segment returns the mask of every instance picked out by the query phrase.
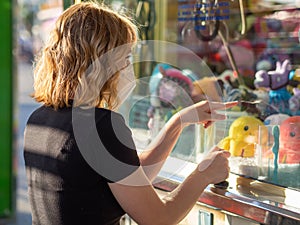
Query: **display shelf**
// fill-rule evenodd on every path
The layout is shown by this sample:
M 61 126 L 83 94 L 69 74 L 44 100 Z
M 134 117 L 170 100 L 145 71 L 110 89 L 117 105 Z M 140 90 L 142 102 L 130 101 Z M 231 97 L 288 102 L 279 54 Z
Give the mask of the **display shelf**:
M 259 181 L 231 173 L 228 179 L 230 185 L 226 190 L 220 189 L 213 186 L 208 186 L 199 198 L 198 203 L 203 204 L 209 207 L 222 210 L 226 214 L 232 214 L 263 224 L 273 224 L 272 221 L 286 221 L 279 224 L 300 224 L 300 202 L 296 200 L 300 198 L 300 192 L 292 189 Z M 182 163 L 179 159 L 171 158 L 168 160 L 174 162 L 167 162 L 163 171 L 157 178 L 154 183 L 155 188 L 168 192 L 173 190 L 183 181 L 185 176 L 191 172 L 194 166 L 186 162 Z M 170 165 L 184 165 L 179 168 L 171 168 Z

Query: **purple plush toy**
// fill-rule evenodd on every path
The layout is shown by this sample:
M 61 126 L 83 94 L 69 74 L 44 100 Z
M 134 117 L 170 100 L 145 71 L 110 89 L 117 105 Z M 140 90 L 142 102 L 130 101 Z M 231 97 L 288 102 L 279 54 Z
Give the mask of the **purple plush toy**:
M 291 69 L 290 60 L 285 60 L 282 64 L 279 62 L 276 63 L 276 68 L 274 71 L 270 71 L 260 70 L 256 72 L 255 77 L 254 84 L 256 88 L 263 87 L 269 89 L 269 102 L 270 106 L 271 114 L 276 113 L 283 113 L 290 114 L 289 106 L 288 101 L 292 95 L 287 91 L 286 87 L 289 82 L 289 76 Z

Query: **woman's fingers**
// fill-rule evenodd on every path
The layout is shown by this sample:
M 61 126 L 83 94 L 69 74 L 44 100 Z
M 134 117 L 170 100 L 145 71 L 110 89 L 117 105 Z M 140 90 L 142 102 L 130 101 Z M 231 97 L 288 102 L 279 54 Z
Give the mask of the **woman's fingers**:
M 216 145 L 212 147 L 211 152 L 216 152 L 214 151 L 220 152 L 227 158 L 229 158 L 231 154 L 229 151 L 222 149 L 219 147 L 217 146 L 219 145 Z
M 204 121 L 203 123 L 203 127 L 206 128 L 207 128 L 213 124 L 213 121 Z
M 229 151 L 223 150 L 222 150 L 222 153 L 224 157 L 228 158 L 232 155 L 231 154 Z
M 216 113 L 208 112 L 206 116 L 208 118 L 203 118 L 203 120 L 199 122 L 202 123 L 205 128 L 210 126 L 210 124 L 211 126 L 213 122 L 226 119 L 227 118 L 226 115 Z
M 212 112 L 214 113 L 210 113 L 210 120 L 212 121 L 223 120 L 227 118 L 226 115 L 217 113 Z
M 206 108 L 205 111 L 210 112 L 217 110 L 222 110 L 230 108 L 235 106 L 239 103 L 237 101 L 233 101 L 231 102 L 225 102 L 227 103 L 219 102 L 207 102 L 205 105 Z
M 226 119 L 226 115 L 222 114 L 216 113 L 216 110 L 222 110 L 230 108 L 237 105 L 239 103 L 236 101 L 232 102 L 228 102 L 224 103 L 218 102 L 206 102 L 203 109 L 202 110 L 207 113 L 209 118 L 205 120 L 203 124 L 206 126 L 204 127 L 208 127 L 215 121 L 222 120 Z
M 219 148 L 218 145 L 216 145 L 212 147 L 210 151 L 214 152 L 215 151 L 221 151 L 224 149 Z
M 238 105 L 239 102 L 237 101 L 234 101 L 230 102 L 226 102 L 225 105 L 226 109 L 229 108 L 233 107 L 237 105 Z
M 232 107 L 238 104 L 238 102 L 225 102 L 227 103 L 217 102 L 202 101 L 195 104 L 180 111 L 178 115 L 180 116 L 183 123 L 185 124 L 200 123 L 204 125 L 204 127 L 208 127 L 215 121 L 222 120 L 226 119 L 226 115 L 221 114 L 216 112 L 218 110 L 224 110 L 228 108 Z

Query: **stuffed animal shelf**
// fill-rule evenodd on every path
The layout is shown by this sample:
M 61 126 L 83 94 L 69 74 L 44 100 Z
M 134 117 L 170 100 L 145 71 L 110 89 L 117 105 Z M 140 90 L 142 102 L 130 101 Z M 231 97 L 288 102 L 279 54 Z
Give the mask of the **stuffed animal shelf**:
M 255 153 L 255 146 L 258 141 L 259 131 L 259 127 L 265 131 L 263 132 L 267 132 L 266 128 L 262 121 L 252 116 L 242 116 L 233 121 L 229 129 L 229 135 L 222 140 L 219 144 L 219 147 L 224 149 L 230 151 L 231 156 L 238 157 L 254 157 Z

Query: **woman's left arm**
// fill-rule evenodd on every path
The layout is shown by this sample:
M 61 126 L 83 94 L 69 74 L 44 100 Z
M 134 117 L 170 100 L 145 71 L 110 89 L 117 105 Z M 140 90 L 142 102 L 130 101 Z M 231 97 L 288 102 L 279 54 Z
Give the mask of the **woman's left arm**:
M 164 163 L 166 159 L 174 147 L 180 135 L 183 128 L 184 128 L 179 116 L 176 114 L 171 117 L 158 134 L 147 147 L 144 151 L 139 154 L 140 162 L 146 175 L 148 176 L 149 180 L 154 179 L 160 170 Z
M 237 102 L 226 102 L 228 103 L 216 102 L 202 101 L 183 109 L 174 115 L 165 125 L 154 140 L 150 144 L 144 151 L 139 154 L 140 162 L 146 174 L 150 180 L 154 179 L 160 170 L 176 143 L 184 127 L 193 124 L 202 124 L 206 128 L 211 125 L 214 121 L 223 120 L 227 116 L 217 113 L 216 110 L 224 110 L 233 106 L 237 105 Z

